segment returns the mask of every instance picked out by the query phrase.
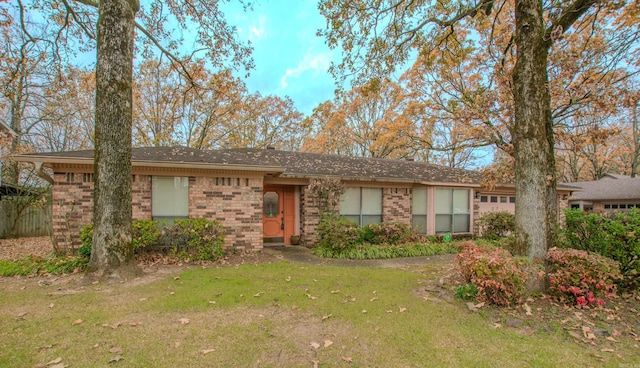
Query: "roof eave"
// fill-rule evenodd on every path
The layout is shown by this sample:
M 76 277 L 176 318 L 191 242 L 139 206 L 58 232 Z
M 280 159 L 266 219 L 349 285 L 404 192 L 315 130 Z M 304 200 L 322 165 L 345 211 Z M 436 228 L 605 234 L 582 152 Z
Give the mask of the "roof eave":
M 132 160 L 132 166 L 143 167 L 181 168 L 187 169 L 229 170 L 254 172 L 275 173 L 280 173 L 284 172 L 285 168 L 278 166 L 264 166 L 248 165 L 224 164 L 185 162 L 175 162 L 144 160 Z M 13 155 L 15 161 L 26 162 L 56 164 L 77 164 L 92 165 L 94 161 L 93 158 L 82 158 L 76 157 L 72 158 L 51 156 L 33 155 Z

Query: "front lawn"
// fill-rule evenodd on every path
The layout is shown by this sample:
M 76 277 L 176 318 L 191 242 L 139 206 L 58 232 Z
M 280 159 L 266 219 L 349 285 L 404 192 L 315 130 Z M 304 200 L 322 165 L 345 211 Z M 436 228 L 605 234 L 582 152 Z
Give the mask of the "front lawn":
M 0 278 L 0 367 L 29 367 L 50 363 L 49 367 L 61 364 L 71 367 L 303 367 L 478 367 L 635 366 L 640 364 L 638 342 L 624 330 L 609 329 L 610 335 L 592 337 L 583 330 L 573 330 L 582 325 L 594 332 L 597 327 L 589 316 L 596 310 L 558 310 L 565 315 L 556 321 L 546 321 L 549 310 L 531 310 L 531 317 L 523 311 L 480 308 L 479 312 L 471 312 L 465 302 L 453 298 L 450 288 L 438 288 L 439 280 L 452 273 L 453 264 L 445 262 L 395 269 L 352 268 L 304 265 L 286 262 L 274 262 L 215 268 L 194 268 L 155 278 L 149 276 L 123 284 L 97 284 L 82 288 L 76 287 L 79 275 L 26 278 Z M 506 323 L 514 314 L 523 324 Z

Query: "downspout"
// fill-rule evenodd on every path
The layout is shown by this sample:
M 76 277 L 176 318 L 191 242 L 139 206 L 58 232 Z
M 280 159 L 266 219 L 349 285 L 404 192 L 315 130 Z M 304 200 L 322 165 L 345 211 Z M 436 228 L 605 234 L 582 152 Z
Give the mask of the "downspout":
M 35 170 L 36 174 L 41 178 L 45 180 L 51 184 L 52 185 L 54 184 L 54 180 L 48 173 L 43 170 L 43 167 L 44 163 L 42 162 L 34 162 Z

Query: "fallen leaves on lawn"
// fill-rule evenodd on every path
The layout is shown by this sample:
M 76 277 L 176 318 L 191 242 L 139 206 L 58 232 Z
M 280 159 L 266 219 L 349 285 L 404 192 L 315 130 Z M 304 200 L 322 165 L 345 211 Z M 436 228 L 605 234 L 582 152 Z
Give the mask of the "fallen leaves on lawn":
M 204 355 L 206 355 L 212 352 L 216 351 L 216 349 L 214 348 L 210 349 L 201 350 L 201 353 Z
M 71 324 L 74 325 L 78 325 L 83 323 L 84 321 L 82 319 L 78 319 L 76 320 Z
M 333 346 L 333 341 L 329 340 L 325 340 L 324 343 L 324 347 L 326 348 L 331 346 L 332 344 Z
M 187 318 L 180 318 L 179 321 L 182 325 L 189 324 L 190 322 L 191 321 Z
M 310 344 L 310 346 L 314 348 L 314 349 L 318 349 L 320 346 L 320 344 L 314 341 L 313 340 Z
M 110 363 L 119 362 L 119 361 L 124 359 L 125 358 L 120 355 L 116 355 L 116 356 L 112 358 L 107 362 Z
M 350 363 L 354 360 L 350 357 L 346 357 L 344 356 L 343 355 L 342 360 L 346 362 Z

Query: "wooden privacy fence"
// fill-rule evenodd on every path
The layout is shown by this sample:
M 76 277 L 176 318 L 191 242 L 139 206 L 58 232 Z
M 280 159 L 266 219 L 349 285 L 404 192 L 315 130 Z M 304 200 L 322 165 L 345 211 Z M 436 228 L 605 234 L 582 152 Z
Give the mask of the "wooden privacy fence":
M 49 202 L 43 206 L 28 206 L 20 215 L 17 213 L 19 209 L 19 202 L 9 199 L 4 199 L 0 201 L 0 238 L 6 238 L 11 236 L 16 237 L 25 237 L 46 236 L 50 235 L 51 229 L 52 207 Z M 16 219 L 19 215 L 19 218 L 16 224 Z M 15 222 L 15 232 L 13 231 Z

